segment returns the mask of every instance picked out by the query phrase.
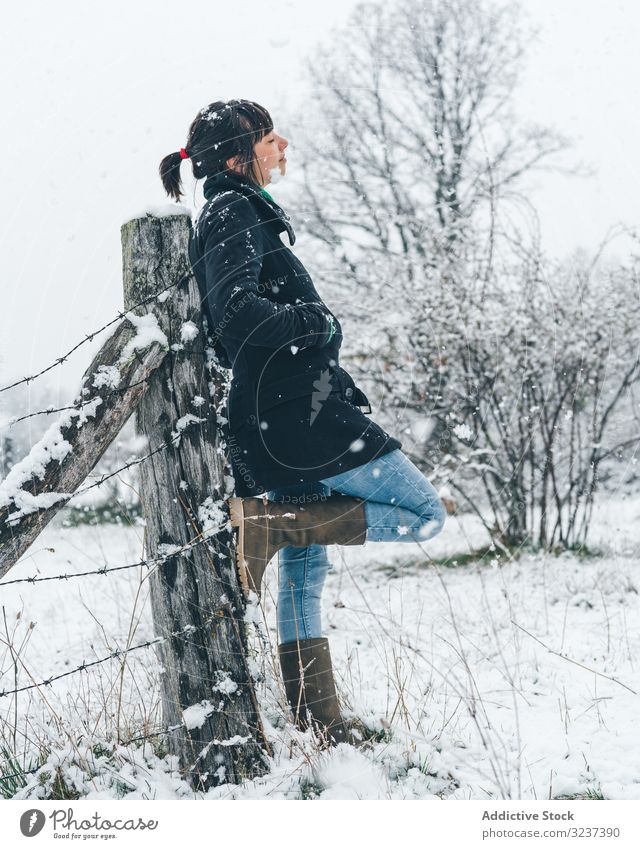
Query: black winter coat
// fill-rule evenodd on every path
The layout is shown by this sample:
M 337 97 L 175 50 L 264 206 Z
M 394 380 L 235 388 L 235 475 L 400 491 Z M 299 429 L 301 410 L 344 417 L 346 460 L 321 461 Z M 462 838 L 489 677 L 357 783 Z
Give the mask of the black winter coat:
M 227 172 L 206 178 L 204 185 L 205 204 L 190 232 L 189 257 L 200 291 L 205 315 L 220 363 L 233 371 L 226 412 L 226 435 L 237 495 L 243 497 L 294 484 L 313 482 L 347 471 L 402 446 L 359 409 L 369 404 L 366 397 L 339 363 L 339 350 L 342 340 L 341 325 L 321 299 L 306 269 L 278 235 L 286 230 L 291 246 L 296 240 L 289 218 L 281 207 L 237 173 Z M 328 342 L 331 315 L 337 331 Z

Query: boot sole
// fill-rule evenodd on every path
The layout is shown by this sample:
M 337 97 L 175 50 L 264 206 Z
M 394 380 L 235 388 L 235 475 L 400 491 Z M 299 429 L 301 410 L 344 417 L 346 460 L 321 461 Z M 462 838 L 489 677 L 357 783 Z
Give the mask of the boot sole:
M 249 592 L 249 584 L 244 555 L 244 511 L 242 498 L 238 497 L 233 497 L 228 500 L 230 515 L 231 525 L 238 529 L 236 544 L 236 564 L 242 589 L 247 597 Z

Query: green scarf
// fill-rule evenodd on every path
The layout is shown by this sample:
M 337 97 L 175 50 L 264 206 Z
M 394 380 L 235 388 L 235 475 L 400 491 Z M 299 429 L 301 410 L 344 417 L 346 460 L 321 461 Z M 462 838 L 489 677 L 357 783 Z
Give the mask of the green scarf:
M 261 192 L 271 201 L 275 203 L 275 202 L 271 195 L 267 192 L 265 188 L 261 188 Z

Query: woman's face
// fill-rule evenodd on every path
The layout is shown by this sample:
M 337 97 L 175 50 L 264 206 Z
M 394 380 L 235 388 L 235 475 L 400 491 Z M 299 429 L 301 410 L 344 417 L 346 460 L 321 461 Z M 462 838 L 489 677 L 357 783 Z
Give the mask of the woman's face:
M 271 170 L 277 168 L 282 177 L 286 172 L 286 158 L 284 152 L 288 144 L 288 140 L 274 131 L 270 131 L 264 135 L 262 139 L 254 145 L 254 161 L 256 174 L 261 185 L 265 186 L 271 182 Z
M 280 175 L 284 177 L 286 170 L 286 159 L 284 151 L 288 144 L 288 140 L 274 131 L 271 131 L 264 135 L 260 142 L 254 145 L 256 170 L 260 177 L 260 181 L 263 187 L 272 181 L 271 173 L 272 169 L 279 169 Z

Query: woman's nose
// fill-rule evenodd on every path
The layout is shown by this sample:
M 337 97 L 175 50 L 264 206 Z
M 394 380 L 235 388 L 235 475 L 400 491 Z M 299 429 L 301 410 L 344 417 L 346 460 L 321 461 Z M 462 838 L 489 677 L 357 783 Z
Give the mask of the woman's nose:
M 280 150 L 284 150 L 288 145 L 288 140 L 284 137 L 279 137 L 279 144 Z

